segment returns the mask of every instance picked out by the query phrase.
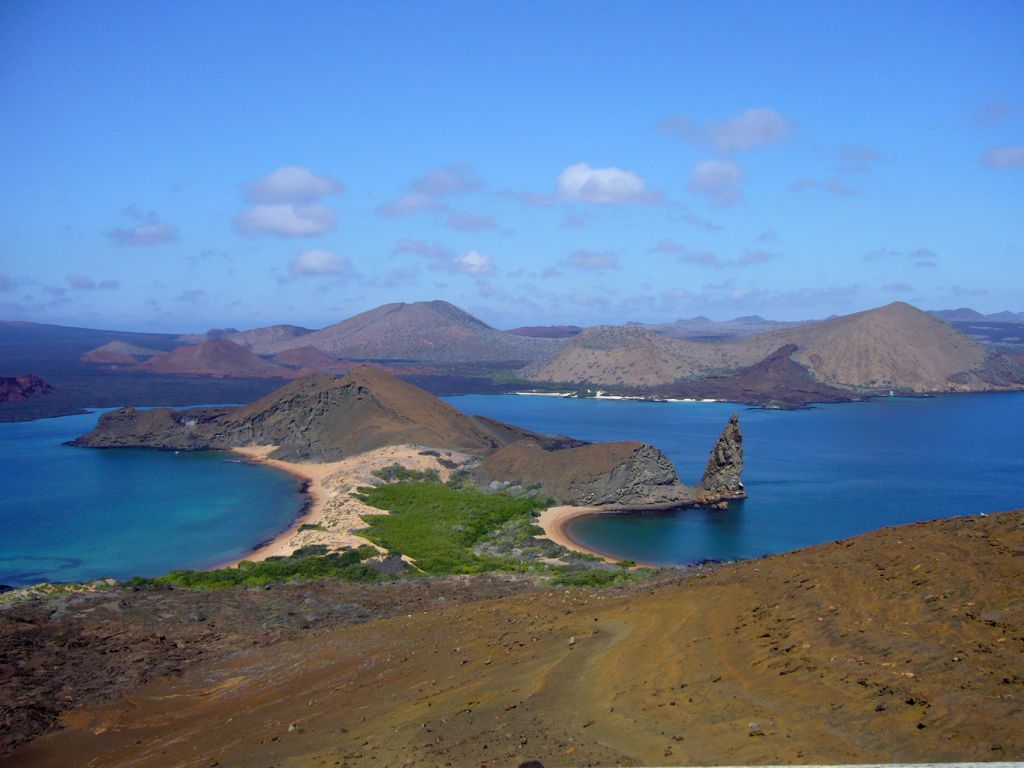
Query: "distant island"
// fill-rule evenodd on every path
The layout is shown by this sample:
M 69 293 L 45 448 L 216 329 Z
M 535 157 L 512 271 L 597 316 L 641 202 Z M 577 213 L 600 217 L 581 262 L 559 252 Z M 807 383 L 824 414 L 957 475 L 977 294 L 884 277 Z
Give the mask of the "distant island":
M 881 396 L 1018 390 L 1024 387 L 1024 324 L 1016 313 L 985 316 L 967 309 L 928 313 L 901 302 L 858 313 L 805 322 L 778 322 L 751 315 L 720 323 L 701 317 L 667 323 L 606 326 L 525 326 L 506 331 L 495 329 L 445 301 L 387 304 L 318 330 L 292 325 L 275 325 L 244 331 L 224 327 L 197 334 L 141 334 L 0 321 L 0 352 L 6 365 L 36 371 L 56 388 L 51 397 L 13 404 L 0 402 L 0 420 L 19 420 L 134 402 L 187 405 L 215 402 L 253 402 L 289 381 L 319 372 L 341 376 L 359 365 L 374 365 L 436 394 L 493 393 L 532 389 L 554 391 L 600 389 L 614 395 L 658 399 L 711 399 L 774 407 L 792 407 Z

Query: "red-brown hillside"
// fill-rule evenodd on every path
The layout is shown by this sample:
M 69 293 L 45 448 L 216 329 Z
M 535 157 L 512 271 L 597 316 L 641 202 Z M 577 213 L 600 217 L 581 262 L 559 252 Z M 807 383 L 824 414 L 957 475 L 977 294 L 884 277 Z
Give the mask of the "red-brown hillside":
M 186 374 L 212 376 L 271 376 L 286 377 L 294 374 L 290 370 L 264 359 L 233 342 L 221 339 L 215 339 L 192 346 L 184 346 L 157 355 L 138 366 L 139 370 L 153 373 L 174 374 Z

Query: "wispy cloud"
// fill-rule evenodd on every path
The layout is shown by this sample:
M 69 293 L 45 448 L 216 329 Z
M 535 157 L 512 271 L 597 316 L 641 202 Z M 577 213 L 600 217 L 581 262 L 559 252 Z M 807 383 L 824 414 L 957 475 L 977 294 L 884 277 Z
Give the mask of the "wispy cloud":
M 1024 145 L 1017 145 L 993 148 L 989 150 L 982 156 L 981 161 L 983 165 L 992 170 L 1004 170 L 1016 168 L 1024 168 Z
M 460 255 L 451 249 L 439 243 L 412 239 L 404 239 L 397 242 L 392 250 L 393 254 L 409 253 L 421 256 L 428 259 L 430 269 L 477 277 L 481 277 L 494 274 L 496 270 L 492 258 L 487 254 L 472 250 Z
M 393 219 L 419 213 L 433 213 L 445 227 L 460 231 L 500 230 L 500 225 L 492 216 L 454 209 L 444 198 L 480 191 L 486 187 L 486 183 L 471 165 L 464 163 L 453 163 L 432 170 L 411 182 L 406 193 L 400 198 L 377 206 L 376 210 L 379 215 Z
M 985 105 L 976 112 L 973 117 L 974 123 L 980 127 L 987 128 L 1003 123 L 1012 117 L 1014 110 L 1009 104 L 1001 101 L 995 101 Z
M 106 279 L 98 281 L 84 274 L 76 273 L 67 276 L 66 280 L 70 288 L 77 290 L 114 290 L 120 288 L 120 281 L 115 279 Z
M 132 205 L 123 209 L 122 213 L 138 222 L 133 226 L 109 230 L 106 235 L 119 246 L 146 246 L 157 245 L 172 242 L 178 239 L 178 228 L 172 224 L 161 221 L 156 211 L 143 211 Z
M 470 164 L 462 163 L 453 163 L 432 170 L 411 182 L 410 188 L 413 192 L 426 196 L 439 197 L 478 191 L 484 187 L 485 183 Z
M 744 176 L 742 167 L 732 161 L 716 160 L 699 161 L 694 169 L 689 182 L 689 189 L 705 196 L 716 205 L 723 206 L 731 205 L 741 201 L 743 194 L 741 186 Z
M 243 186 L 245 198 L 248 202 L 262 204 L 303 203 L 315 202 L 326 196 L 343 193 L 345 189 L 344 183 L 325 174 L 316 174 L 302 166 L 292 165 L 279 168 L 256 180 L 245 182 Z
M 275 235 L 283 237 L 306 237 L 321 234 L 336 227 L 337 221 L 334 213 L 326 206 L 320 203 L 288 203 L 259 205 L 239 212 L 234 219 L 235 230 L 244 235 Z
M 578 249 L 573 251 L 560 263 L 565 266 L 576 269 L 597 271 L 604 270 L 617 269 L 619 265 L 617 256 L 609 251 L 599 251 Z
M 710 144 L 718 154 L 727 156 L 780 142 L 792 134 L 792 126 L 778 111 L 768 108 L 752 108 L 726 120 L 709 122 L 702 125 L 694 122 L 688 115 L 678 115 L 662 119 L 657 125 L 660 130 L 678 137 L 690 143 L 698 145 Z
M 841 173 L 865 173 L 870 171 L 883 160 L 883 156 L 877 151 L 867 147 L 852 145 L 839 146 L 836 152 L 838 158 L 837 171 Z
M 594 168 L 584 161 L 567 167 L 559 173 L 556 180 L 558 196 L 564 200 L 596 204 L 617 205 L 656 202 L 660 196 L 647 190 L 644 180 L 636 172 L 615 167 Z
M 864 255 L 864 259 L 870 261 L 897 259 L 911 260 L 916 268 L 935 268 L 938 263 L 939 255 L 931 249 L 923 246 L 906 251 L 896 250 L 883 247 L 870 251 Z
M 796 180 L 790 184 L 790 190 L 794 192 L 799 192 L 809 190 L 820 190 L 828 192 L 838 196 L 845 197 L 858 194 L 858 190 L 851 187 L 840 179 L 834 177 L 821 180 L 807 178 Z
M 662 239 L 648 250 L 651 252 L 672 255 L 677 263 L 695 265 L 718 269 L 755 266 L 780 257 L 778 254 L 760 250 L 746 249 L 740 257 L 733 259 L 722 259 L 711 251 L 694 249 L 670 239 Z
M 913 292 L 914 290 L 913 286 L 905 282 L 891 282 L 882 286 L 883 290 L 890 293 L 900 293 L 904 294 Z

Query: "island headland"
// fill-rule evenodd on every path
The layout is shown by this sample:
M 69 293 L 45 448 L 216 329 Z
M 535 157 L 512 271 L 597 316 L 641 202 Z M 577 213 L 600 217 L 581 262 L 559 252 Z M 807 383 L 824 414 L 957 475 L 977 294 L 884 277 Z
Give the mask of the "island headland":
M 553 500 L 555 506 L 596 511 L 649 509 L 722 504 L 747 495 L 741 480 L 743 460 L 742 438 L 737 415 L 732 415 L 712 450 L 703 476 L 694 486 L 682 483 L 671 461 L 656 447 L 635 441 L 591 443 L 564 436 L 549 436 L 486 418 L 466 415 L 425 391 L 372 366 L 360 366 L 342 378 L 319 373 L 293 381 L 249 406 L 176 410 L 123 408 L 103 415 L 95 428 L 72 444 L 92 448 L 149 448 L 167 450 L 237 450 L 250 458 L 290 472 L 310 482 L 311 503 L 293 527 L 246 559 L 288 553 L 311 543 L 352 544 L 351 531 L 369 510 L 352 493 L 375 472 L 395 463 L 416 471 L 435 470 L 443 480 L 460 469 L 481 488 L 518 492 Z M 297 527 L 323 527 L 328 522 L 341 536 L 298 535 Z M 560 521 L 549 516 L 539 522 L 548 534 L 566 540 Z

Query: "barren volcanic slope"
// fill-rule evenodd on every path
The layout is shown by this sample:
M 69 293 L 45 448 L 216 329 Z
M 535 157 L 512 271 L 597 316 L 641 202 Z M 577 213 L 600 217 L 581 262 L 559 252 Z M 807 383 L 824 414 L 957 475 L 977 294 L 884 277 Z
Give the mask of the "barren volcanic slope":
M 258 354 L 268 354 L 273 346 L 280 342 L 298 338 L 313 332 L 309 329 L 293 325 L 281 324 L 234 333 L 225 338 Z
M 214 376 L 268 376 L 279 377 L 291 375 L 290 371 L 272 362 L 266 360 L 230 340 L 214 339 L 192 346 L 183 346 L 153 357 L 138 366 L 139 370 L 156 373 L 205 375 Z
M 15 750 L 4 766 L 129 765 L 143 767 L 182 765 L 514 766 L 533 757 L 547 766 L 767 764 L 1024 760 L 1024 600 L 1024 512 L 896 527 L 810 549 L 615 590 L 523 590 L 522 581 L 508 582 L 503 595 L 492 578 L 350 587 L 329 582 L 285 585 L 269 590 L 116 590 L 10 606 L 0 611 L 0 656 L 11 664 L 0 685 L 17 739 L 75 701 L 57 731 Z
M 362 365 L 343 378 L 320 373 L 294 381 L 249 406 L 234 408 L 201 408 L 175 412 L 165 408 L 142 411 L 124 409 L 103 415 L 96 429 L 76 442 L 88 447 L 145 447 L 186 449 L 226 448 L 250 445 L 278 445 L 277 458 L 329 461 L 389 445 L 410 443 L 480 453 L 488 452 L 506 443 L 534 433 L 469 417 L 428 393 L 375 368 Z
M 700 343 L 671 339 L 634 327 L 589 329 L 567 342 L 550 360 L 527 369 L 528 378 L 537 381 L 572 382 L 612 385 L 656 386 L 684 379 L 719 374 L 755 364 L 788 344 L 797 346 L 792 359 L 805 366 L 819 383 L 859 391 L 886 391 L 890 389 L 917 392 L 973 391 L 1017 387 L 1024 382 L 1024 368 L 977 343 L 940 320 L 905 303 L 895 303 L 877 309 L 720 343 Z
M 528 361 L 536 359 L 559 345 L 557 340 L 529 338 L 498 331 L 458 308 L 444 301 L 387 304 L 315 332 L 278 342 L 266 348 L 266 352 L 275 353 L 301 346 L 313 346 L 335 357 L 365 360 L 402 360 L 435 362 Z

